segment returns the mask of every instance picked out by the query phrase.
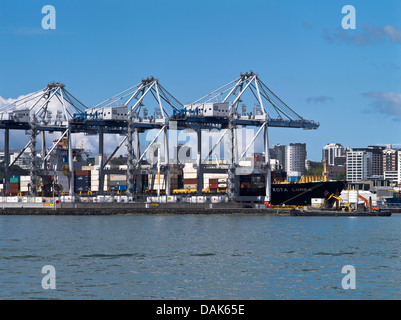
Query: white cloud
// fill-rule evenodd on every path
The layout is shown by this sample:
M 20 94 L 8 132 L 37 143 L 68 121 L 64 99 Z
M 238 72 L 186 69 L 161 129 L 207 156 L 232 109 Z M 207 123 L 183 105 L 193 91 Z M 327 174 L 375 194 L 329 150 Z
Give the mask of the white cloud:
M 376 100 L 370 104 L 371 108 L 369 111 L 372 111 L 387 115 L 394 117 L 393 120 L 401 120 L 401 94 L 393 92 L 369 92 L 362 94 L 366 97 Z
M 390 25 L 388 25 L 381 27 L 376 27 L 369 23 L 365 23 L 362 27 L 355 30 L 345 30 L 339 27 L 335 32 L 331 32 L 325 29 L 324 29 L 323 33 L 323 37 L 329 44 L 340 43 L 352 44 L 356 45 L 361 46 L 371 45 L 388 41 L 395 43 L 401 44 L 401 29 Z
M 328 102 L 332 102 L 334 97 L 328 96 L 320 95 L 322 96 L 314 96 L 306 98 L 306 101 L 308 104 L 313 103 L 317 104 L 321 103 L 324 104 Z

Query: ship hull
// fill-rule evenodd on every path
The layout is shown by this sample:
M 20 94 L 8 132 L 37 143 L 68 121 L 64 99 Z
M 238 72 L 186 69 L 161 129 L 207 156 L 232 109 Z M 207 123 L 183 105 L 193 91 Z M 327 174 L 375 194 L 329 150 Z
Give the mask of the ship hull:
M 273 183 L 271 189 L 271 205 L 293 205 L 302 206 L 311 205 L 311 198 L 326 198 L 332 194 L 339 196 L 342 190 L 346 188 L 346 181 L 328 181 L 326 182 L 294 183 Z M 249 188 L 240 189 L 240 196 L 250 197 L 251 196 L 264 196 L 266 195 L 264 187 L 247 187 Z

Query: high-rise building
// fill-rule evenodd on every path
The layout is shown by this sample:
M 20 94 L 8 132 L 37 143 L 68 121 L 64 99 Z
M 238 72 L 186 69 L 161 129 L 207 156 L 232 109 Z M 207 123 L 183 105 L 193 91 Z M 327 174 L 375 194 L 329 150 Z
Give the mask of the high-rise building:
M 346 153 L 346 178 L 348 182 L 352 182 L 363 181 L 367 180 L 368 178 L 372 176 L 372 153 L 365 150 L 356 150 L 352 149 Z
M 326 145 L 325 145 L 322 150 L 322 160 L 326 160 L 326 164 L 329 165 L 333 166 L 335 163 L 335 158 L 337 157 L 341 157 L 345 155 L 345 149 L 341 144 L 337 143 L 330 143 Z
M 287 176 L 301 176 L 305 174 L 305 163 L 307 155 L 306 148 L 306 143 L 291 143 L 286 149 L 286 168 Z
M 286 163 L 286 147 L 287 146 L 278 144 L 272 146 L 272 149 L 270 149 L 270 158 L 273 159 L 278 160 L 278 165 L 280 169 L 284 169 L 285 171 Z
M 397 171 L 397 166 L 398 162 L 397 157 L 398 159 L 398 150 L 393 148 L 392 147 L 391 145 L 387 145 L 385 149 L 382 150 L 383 172 L 388 171 Z
M 372 155 L 372 161 L 371 159 L 372 165 L 371 163 L 372 168 L 371 177 L 376 177 L 376 178 L 384 175 L 383 166 L 383 150 L 386 148 L 382 146 L 368 146 L 368 148 L 354 148 L 351 150 L 356 151 L 363 151 L 370 152 Z
M 401 151 L 399 151 L 398 156 L 398 161 L 397 180 L 398 185 L 401 185 Z
M 383 176 L 383 150 L 386 148 L 382 146 L 368 146 L 368 152 L 369 150 L 372 154 L 372 176 Z

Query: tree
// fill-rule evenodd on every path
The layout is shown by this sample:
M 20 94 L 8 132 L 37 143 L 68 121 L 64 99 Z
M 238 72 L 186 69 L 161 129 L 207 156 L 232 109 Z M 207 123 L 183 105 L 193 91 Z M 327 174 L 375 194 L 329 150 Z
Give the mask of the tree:
M 26 170 L 17 165 L 13 165 L 9 170 L 9 173 L 17 175 L 29 175 L 29 171 Z M 4 181 L 3 180 L 5 176 L 5 166 L 4 161 L 2 162 L 0 162 L 0 181 Z
M 307 170 L 306 169 L 305 175 L 310 175 L 319 176 L 323 175 L 323 164 L 320 162 L 310 161 L 310 165 L 311 169 Z

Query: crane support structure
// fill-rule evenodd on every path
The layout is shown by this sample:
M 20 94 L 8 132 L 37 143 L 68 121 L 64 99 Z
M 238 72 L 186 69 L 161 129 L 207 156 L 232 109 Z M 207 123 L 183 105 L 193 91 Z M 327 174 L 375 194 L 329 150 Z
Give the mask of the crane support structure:
M 132 202 L 142 195 L 142 176 L 160 171 L 164 176 L 165 192 L 167 196 L 172 193 L 170 181 L 172 161 L 171 149 L 178 145 L 177 132 L 192 131 L 197 141 L 192 145 L 196 150 L 197 194 L 202 195 L 204 173 L 215 170 L 205 165 L 215 152 L 218 172 L 226 171 L 228 175 L 228 195 L 230 200 L 237 200 L 239 195 L 240 174 L 256 172 L 263 173 L 266 183 L 266 196 L 264 201 L 271 202 L 271 181 L 268 127 L 281 127 L 311 129 L 317 129 L 320 124 L 302 117 L 285 103 L 253 72 L 247 72 L 223 86 L 189 104 L 183 105 L 160 84 L 159 80 L 153 77 L 144 78 L 137 84 L 89 108 L 82 103 L 69 92 L 62 83 L 51 82 L 43 89 L 22 98 L 0 108 L 0 129 L 4 129 L 5 173 L 4 195 L 9 193 L 9 178 L 12 173 L 11 167 L 24 151 L 29 151 L 32 157 L 30 165 L 30 196 L 37 196 L 37 178 L 53 170 L 49 165 L 49 158 L 62 139 L 67 139 L 69 191 L 70 195 L 74 196 L 74 171 L 80 168 L 74 168 L 73 145 L 73 134 L 80 133 L 98 137 L 99 167 L 99 194 L 103 194 L 106 166 L 119 149 L 125 146 L 127 157 L 127 194 Z M 257 138 L 263 132 L 264 161 L 256 168 L 245 168 L 242 163 L 247 153 L 254 145 Z M 22 130 L 30 133 L 29 140 L 17 158 L 10 165 L 10 139 L 14 136 L 9 131 Z M 109 157 L 105 156 L 105 134 L 119 135 L 123 137 Z M 205 132 L 212 130 L 219 133 L 211 146 L 205 146 L 202 140 Z M 240 136 L 238 132 L 241 128 L 251 128 L 252 136 L 247 135 L 244 150 L 240 145 Z M 46 149 L 46 132 L 60 134 L 51 147 Z M 226 146 L 226 159 L 217 156 L 215 149 L 222 145 Z M 151 168 L 142 166 L 145 160 L 148 165 L 156 149 L 159 161 L 153 161 Z M 41 153 L 37 154 L 37 137 L 41 139 Z M 244 102 L 252 98 L 254 105 L 252 110 Z M 224 166 L 224 159 L 228 165 Z

